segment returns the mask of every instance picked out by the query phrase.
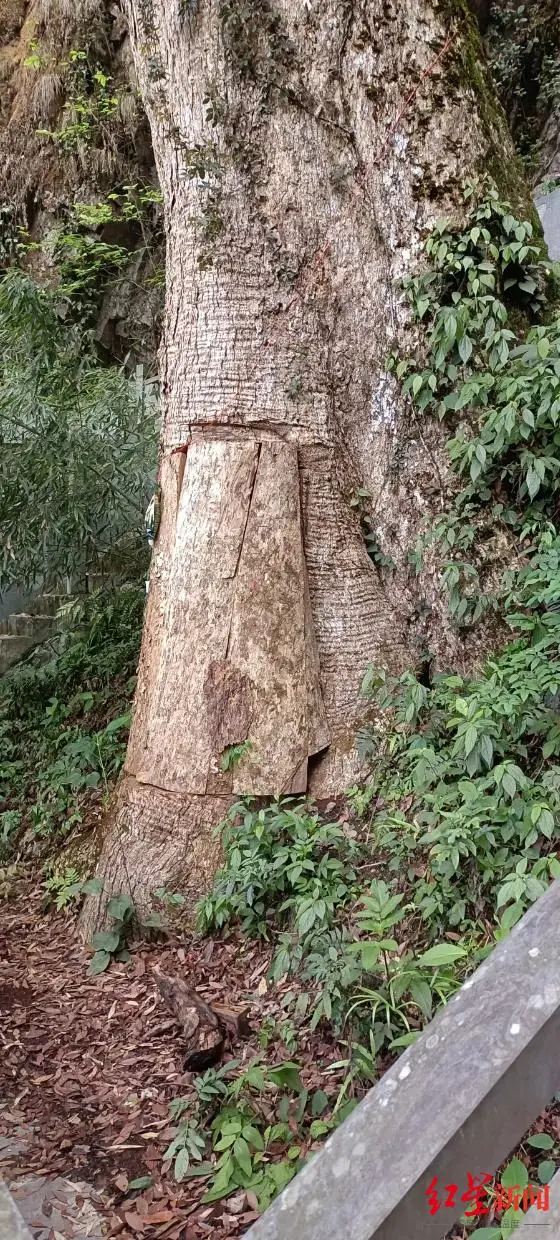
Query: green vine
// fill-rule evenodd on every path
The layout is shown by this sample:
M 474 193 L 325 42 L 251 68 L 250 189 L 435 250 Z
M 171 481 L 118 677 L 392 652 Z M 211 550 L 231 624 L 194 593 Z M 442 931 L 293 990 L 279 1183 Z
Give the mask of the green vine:
M 550 270 L 540 257 L 531 224 L 516 219 L 491 182 L 481 186 L 471 182 L 464 195 L 472 205 L 466 227 L 456 228 L 446 220 L 438 221 L 424 247 L 430 268 L 407 281 L 406 290 L 415 318 L 424 324 L 428 349 L 427 365 L 419 366 L 419 359 L 390 358 L 390 366 L 420 412 L 448 423 L 453 431 L 446 444 L 451 470 L 463 486 L 448 500 L 447 509 L 410 555 L 417 572 L 421 572 L 425 548 L 436 540 L 443 556 L 442 574 L 449 591 L 451 614 L 460 627 L 474 623 L 488 607 L 497 608 L 504 597 L 504 585 L 493 584 L 498 544 L 512 561 L 516 547 L 526 548 L 538 530 L 544 529 L 552 511 L 559 470 L 560 356 L 560 317 L 549 313 L 547 324 L 541 322 L 547 305 L 545 293 Z
M 293 66 L 294 50 L 278 13 L 274 12 L 267 0 L 220 0 L 219 11 L 224 47 L 228 62 L 239 79 L 255 83 L 269 88 Z

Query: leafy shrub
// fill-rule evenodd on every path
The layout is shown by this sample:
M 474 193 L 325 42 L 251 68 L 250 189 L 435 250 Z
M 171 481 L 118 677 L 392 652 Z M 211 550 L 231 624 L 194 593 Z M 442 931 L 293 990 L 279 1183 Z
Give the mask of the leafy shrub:
M 373 828 L 377 844 L 390 855 L 389 868 L 408 871 L 407 895 L 433 934 L 474 931 L 487 916 L 504 934 L 560 870 L 555 853 L 559 805 L 560 701 L 560 537 L 555 524 L 560 408 L 560 317 L 549 311 L 547 324 L 529 325 L 532 316 L 543 316 L 546 266 L 540 265 L 530 223 L 518 221 L 491 184 L 470 184 L 465 192 L 471 215 L 462 229 L 440 220 L 425 246 L 430 268 L 407 283 L 413 313 L 426 324 L 428 367 L 421 371 L 408 359 L 392 362 L 412 400 L 424 414 L 451 421 L 454 432 L 447 445 L 453 470 L 467 480 L 436 527 L 435 538 L 450 596 L 450 611 L 457 626 L 473 625 L 487 606 L 493 606 L 515 636 L 476 676 L 438 675 L 431 686 L 420 685 L 410 672 L 396 681 L 382 671 L 368 674 L 363 690 L 388 713 L 369 746 L 374 758 L 369 804 L 377 797 Z M 513 565 L 490 592 L 480 578 L 490 542 L 500 528 Z M 368 813 L 368 797 L 356 790 L 360 810 Z M 420 573 L 422 549 L 413 558 Z
M 546 699 L 560 681 L 560 660 L 552 661 L 548 639 L 532 647 L 519 639 L 487 663 L 483 677 L 469 681 L 457 676 L 441 676 L 425 694 L 423 707 L 413 726 L 406 719 L 409 686 L 393 680 L 382 698 L 383 707 L 392 711 L 399 744 L 391 752 L 391 773 L 384 773 L 382 758 L 371 778 L 386 804 L 373 819 L 377 844 L 391 854 L 390 868 L 414 867 L 414 854 L 428 856 L 427 870 L 414 884 L 415 904 L 424 920 L 438 933 L 448 926 L 466 929 L 475 925 L 478 916 L 488 905 L 496 911 L 508 906 L 501 919 L 502 928 L 509 928 L 531 902 L 544 891 L 551 875 L 560 874 L 560 865 L 552 853 L 556 816 L 560 808 L 560 770 L 554 765 L 543 771 L 543 751 L 557 750 L 558 716 Z M 405 815 L 399 807 L 406 799 L 409 804 Z
M 55 131 L 47 130 L 38 130 L 39 135 L 52 139 L 66 154 L 79 151 L 81 147 L 96 146 L 105 139 L 110 140 L 111 121 L 119 114 L 120 98 L 111 88 L 111 78 L 100 65 L 89 64 L 87 52 L 81 49 L 71 49 L 67 61 L 59 67 L 66 70 L 68 95 L 64 120 L 60 128 Z M 26 62 L 28 68 L 37 69 L 43 64 L 37 48 Z
M 226 865 L 218 875 L 211 895 L 199 904 L 199 928 L 206 931 L 238 923 L 247 934 L 273 938 L 275 949 L 270 970 L 272 981 L 291 975 L 298 978 L 299 993 L 285 996 L 297 1021 L 315 1029 L 321 1020 L 329 1021 L 339 1033 L 348 1021 L 355 1033 L 371 1030 L 375 1048 L 407 1044 L 415 1037 L 423 1019 L 429 1019 L 436 1002 L 444 1002 L 457 986 L 448 970 L 455 960 L 468 958 L 467 948 L 445 945 L 436 959 L 417 958 L 389 935 L 393 925 L 405 918 L 412 906 L 403 906 L 403 895 L 390 890 L 381 879 L 359 886 L 357 862 L 364 859 L 364 848 L 344 832 L 340 823 L 324 822 L 307 804 L 288 800 L 260 810 L 239 804 L 233 807 L 224 837 Z
M 198 927 L 203 932 L 238 922 L 245 933 L 266 938 L 271 924 L 278 923 L 293 926 L 301 937 L 313 930 L 330 926 L 336 913 L 354 897 L 356 889 L 356 862 L 360 853 L 357 844 L 344 830 L 341 824 L 323 821 L 309 806 L 296 800 L 288 799 L 259 810 L 239 801 L 230 811 L 222 840 L 227 863 L 217 876 L 211 895 L 198 905 Z
M 43 904 L 45 910 L 54 902 L 55 910 L 59 912 L 80 901 L 85 894 L 97 894 L 101 888 L 99 880 L 95 879 L 83 880 L 79 872 L 73 867 L 66 866 L 60 870 L 51 862 L 47 862 L 44 868 L 46 875 L 43 885 L 45 893 Z
M 90 975 L 95 976 L 105 971 L 113 960 L 126 963 L 130 958 L 128 944 L 136 930 L 162 930 L 162 919 L 158 913 L 140 914 L 135 907 L 132 897 L 127 893 L 119 893 L 109 898 L 106 911 L 112 922 L 111 929 L 97 932 L 93 935 L 92 946 L 95 950 L 88 971 Z M 103 880 L 95 879 L 89 883 L 87 890 L 92 894 L 97 894 L 102 890 Z
M 206 1072 L 204 1088 L 197 1081 L 197 1099 L 179 1098 L 170 1103 L 171 1116 L 176 1120 L 188 1113 L 178 1126 L 177 1131 L 164 1155 L 164 1161 L 174 1160 L 174 1177 L 180 1181 L 191 1174 L 209 1179 L 209 1186 L 202 1200 L 208 1202 L 221 1199 L 240 1189 L 256 1194 L 260 1210 L 264 1210 L 300 1167 L 303 1142 L 325 1135 L 338 1122 L 318 1119 L 329 1105 L 328 1096 L 320 1089 L 311 1093 L 304 1087 L 297 1063 L 284 1061 L 272 1067 L 262 1066 L 257 1057 L 236 1077 L 237 1061 L 227 1062 L 219 1072 Z M 210 1150 L 212 1161 L 203 1162 L 205 1151 Z M 339 1120 L 348 1112 L 340 1111 Z
M 40 771 L 36 780 L 37 798 L 30 812 L 36 835 L 49 834 L 65 819 L 64 826 L 65 830 L 81 819 L 79 813 L 68 814 L 75 803 L 77 794 L 88 789 L 98 789 L 101 784 L 107 797 L 109 789 L 109 781 L 116 777 L 124 760 L 131 712 L 110 721 L 104 729 L 91 733 L 85 732 L 78 726 L 62 729 L 57 740 L 58 757 Z
M 0 813 L 0 861 L 5 859 L 11 854 L 14 838 L 17 833 L 21 823 L 22 816 L 20 811 L 16 810 L 7 810 Z

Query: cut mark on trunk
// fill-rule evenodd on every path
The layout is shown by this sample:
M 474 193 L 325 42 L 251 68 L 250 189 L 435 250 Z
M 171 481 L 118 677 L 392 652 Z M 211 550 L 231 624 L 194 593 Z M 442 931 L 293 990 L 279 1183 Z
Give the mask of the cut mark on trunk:
M 186 468 L 187 462 L 187 450 L 182 449 L 176 453 L 176 471 L 178 494 L 177 498 L 179 503 Z
M 254 489 L 258 471 L 262 445 L 258 442 L 257 449 L 257 459 L 246 510 L 246 517 L 244 526 L 239 545 L 239 551 L 233 576 L 237 575 L 245 538 L 253 497 Z M 230 629 L 226 651 L 226 658 L 229 658 L 229 650 L 231 633 Z
M 126 768 L 139 782 L 181 793 L 199 794 L 272 795 L 306 792 L 308 757 L 329 743 L 321 691 L 303 544 L 297 445 L 282 441 L 215 440 L 190 442 L 172 543 L 167 542 L 165 603 L 142 654 L 136 710 Z M 220 770 L 220 754 L 251 739 L 239 762 Z M 171 480 L 177 486 L 179 465 L 185 466 L 185 453 L 172 456 Z M 141 716 L 151 694 L 148 719 Z
M 216 440 L 224 442 L 237 442 L 254 441 L 258 438 L 262 442 L 304 442 L 318 446 L 324 446 L 324 432 L 320 437 L 307 424 L 294 422 L 289 424 L 277 423 L 270 420 L 257 420 L 237 423 L 230 421 L 207 420 L 189 424 L 186 432 L 189 436 L 188 443 L 169 450 L 169 455 L 176 453 L 184 454 L 187 446 L 194 443 L 209 442 Z

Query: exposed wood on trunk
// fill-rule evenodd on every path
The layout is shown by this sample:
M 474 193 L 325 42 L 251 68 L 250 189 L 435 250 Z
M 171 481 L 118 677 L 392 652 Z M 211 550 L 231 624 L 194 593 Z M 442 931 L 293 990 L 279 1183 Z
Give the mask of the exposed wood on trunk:
M 297 448 L 290 443 L 261 444 L 259 464 L 240 559 L 229 643 L 229 660 L 247 676 L 253 688 L 253 715 L 250 734 L 251 750 L 233 774 L 233 789 L 236 794 L 271 795 L 305 791 L 307 784 L 308 737 L 315 731 L 315 719 L 309 721 L 305 637 L 305 565 L 302 542 Z
M 125 769 L 142 783 L 156 784 L 175 792 L 204 794 L 215 751 L 211 748 L 215 731 L 215 714 L 206 694 L 210 665 L 226 658 L 235 594 L 235 582 L 259 454 L 258 443 L 193 443 L 188 452 L 172 547 L 158 548 L 150 581 L 150 593 L 159 570 L 163 576 L 146 622 L 151 641 L 143 646 L 135 713 Z
M 233 787 L 233 793 L 259 795 L 304 792 L 307 785 L 307 758 L 328 742 L 311 621 L 301 525 L 298 449 L 293 443 L 216 441 L 190 444 L 182 479 L 178 478 L 184 454 L 172 456 L 164 503 L 168 492 L 170 512 L 162 516 L 162 534 L 150 581 L 149 643 L 144 644 L 126 771 L 141 783 L 156 784 L 171 791 L 201 794 Z M 228 779 L 220 780 L 219 763 L 225 749 L 249 741 L 247 751 Z M 164 556 L 167 566 L 158 581 L 158 567 Z

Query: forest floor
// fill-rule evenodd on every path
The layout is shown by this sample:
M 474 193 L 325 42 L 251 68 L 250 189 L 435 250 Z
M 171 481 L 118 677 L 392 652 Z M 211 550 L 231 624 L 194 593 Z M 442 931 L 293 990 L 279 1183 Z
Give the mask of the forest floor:
M 272 1064 L 290 1057 L 276 1041 L 264 1051 L 258 1040 L 260 1027 L 279 1014 L 279 986 L 271 999 L 265 977 L 269 963 L 269 948 L 240 941 L 197 940 L 171 935 L 164 943 L 136 945 L 129 964 L 116 964 L 98 977 L 87 976 L 90 953 L 81 943 L 72 917 L 67 914 L 43 914 L 44 889 L 28 875 L 22 875 L 2 908 L 0 942 L 0 1174 L 7 1182 L 37 1240 L 68 1240 L 76 1236 L 187 1240 L 241 1236 L 258 1215 L 254 1195 L 242 1192 L 210 1204 L 200 1203 L 207 1184 L 196 1177 L 176 1184 L 169 1164 L 162 1168 L 162 1155 L 177 1130 L 169 1114 L 169 1101 L 188 1093 L 193 1074 L 184 1070 L 185 1044 L 180 1028 L 162 1003 L 152 971 L 157 964 L 188 981 L 207 1002 L 246 1004 L 252 1033 L 230 1050 L 244 1064 L 258 1056 Z M 325 1087 L 324 1068 L 340 1056 L 340 1048 L 315 1033 L 298 1045 L 297 1058 L 307 1088 Z M 325 1089 L 337 1091 L 341 1074 L 334 1073 Z M 145 1176 L 150 1186 L 135 1191 L 130 1185 Z
M 241 1190 L 218 1201 L 203 1202 L 209 1180 L 194 1176 L 177 1183 L 165 1151 L 177 1133 L 177 1120 L 168 1107 L 175 1098 L 194 1099 L 193 1073 L 185 1070 L 185 1038 L 178 1023 L 165 1006 L 156 985 L 155 966 L 188 982 L 207 1003 L 247 1008 L 250 1028 L 245 1037 L 224 1047 L 222 1063 L 234 1058 L 238 1073 L 257 1060 L 265 1070 L 295 1057 L 306 1089 L 324 1091 L 331 1107 L 345 1078 L 340 1044 L 327 1032 L 298 1030 L 297 1050 L 261 1033 L 269 1027 L 279 1030 L 287 982 L 267 983 L 271 948 L 234 935 L 225 941 L 172 930 L 162 942 L 133 944 L 130 963 L 115 963 L 99 976 L 87 975 L 92 952 L 81 943 L 73 914 L 44 912 L 44 888 L 30 870 L 20 873 L 0 911 L 0 1179 L 5 1179 L 35 1240 L 96 1240 L 113 1236 L 123 1240 L 197 1240 L 241 1237 L 259 1215 L 255 1194 Z M 560 1141 L 560 1109 L 557 1100 L 533 1126 Z M 308 1136 L 301 1147 L 302 1158 L 321 1144 Z M 458 1223 L 449 1236 L 461 1240 L 471 1231 Z

